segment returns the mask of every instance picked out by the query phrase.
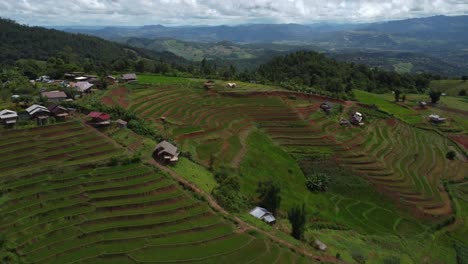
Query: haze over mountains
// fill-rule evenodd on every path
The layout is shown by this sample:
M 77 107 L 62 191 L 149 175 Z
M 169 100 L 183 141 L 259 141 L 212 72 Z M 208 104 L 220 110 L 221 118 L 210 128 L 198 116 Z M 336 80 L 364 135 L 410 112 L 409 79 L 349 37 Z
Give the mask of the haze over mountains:
M 253 24 L 233 26 L 190 26 L 168 27 L 160 25 L 151 25 L 139 27 L 107 27 L 99 29 L 79 28 L 66 28 L 65 31 L 92 35 L 138 47 L 159 51 L 169 51 L 190 60 L 198 61 L 204 58 L 213 59 L 244 60 L 262 57 L 266 54 L 278 54 L 299 49 L 309 49 L 341 54 L 346 53 L 349 60 L 389 69 L 402 69 L 398 64 L 411 64 L 409 72 L 426 71 L 448 75 L 458 75 L 468 71 L 468 16 L 436 16 L 432 17 L 366 24 L 319 24 L 310 25 L 290 24 Z M 384 54 L 379 63 L 375 61 L 376 54 Z M 261 52 L 257 49 L 253 52 L 251 44 L 256 44 L 257 48 L 261 47 Z M 275 46 L 264 44 L 282 44 Z

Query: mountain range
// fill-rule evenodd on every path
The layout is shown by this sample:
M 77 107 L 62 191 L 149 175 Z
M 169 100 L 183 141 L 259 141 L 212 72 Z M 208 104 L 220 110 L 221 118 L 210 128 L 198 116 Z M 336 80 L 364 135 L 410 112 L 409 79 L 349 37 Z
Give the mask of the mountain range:
M 190 26 L 168 27 L 160 25 L 150 25 L 139 27 L 109 27 L 92 29 L 70 27 L 61 29 L 66 31 L 97 36 L 132 46 L 160 52 L 166 51 L 193 61 L 199 61 L 204 58 L 226 60 L 243 67 L 254 67 L 256 59 L 262 62 L 269 57 L 303 49 L 330 53 L 339 58 L 341 53 L 351 61 L 364 63 L 371 66 L 410 72 L 426 71 L 450 76 L 468 73 L 468 16 L 435 16 L 431 17 L 365 24 L 317 24 L 311 25 L 289 24 L 254 24 L 231 26 Z M 383 55 L 379 64 L 376 55 Z M 398 67 L 406 63 L 409 67 Z

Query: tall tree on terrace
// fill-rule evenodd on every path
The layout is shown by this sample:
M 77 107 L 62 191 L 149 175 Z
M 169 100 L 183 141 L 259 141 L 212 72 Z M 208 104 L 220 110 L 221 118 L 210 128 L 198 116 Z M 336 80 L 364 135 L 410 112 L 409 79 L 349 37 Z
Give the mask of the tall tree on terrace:
M 290 222 L 292 227 L 292 231 L 291 235 L 295 238 L 299 240 L 303 239 L 303 234 L 305 230 L 305 226 L 307 219 L 307 215 L 306 211 L 305 204 L 302 204 L 302 206 L 296 206 L 290 209 L 288 213 L 288 218 Z
M 432 104 L 436 104 L 440 99 L 442 93 L 438 91 L 432 90 L 430 90 L 429 93 L 429 95 L 431 99 Z
M 274 182 L 270 180 L 270 181 L 259 182 L 257 188 L 257 193 L 259 194 L 260 204 L 263 207 L 269 211 L 273 214 L 276 215 L 277 210 L 280 206 L 281 202 L 281 189 L 278 183 Z

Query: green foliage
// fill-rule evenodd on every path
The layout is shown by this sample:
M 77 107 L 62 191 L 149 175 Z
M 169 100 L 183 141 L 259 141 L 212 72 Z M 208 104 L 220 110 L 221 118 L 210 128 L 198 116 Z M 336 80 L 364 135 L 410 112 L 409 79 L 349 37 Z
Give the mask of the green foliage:
M 450 160 L 454 160 L 456 156 L 456 152 L 452 150 L 450 152 L 449 150 L 446 154 L 446 158 Z
M 462 90 L 460 90 L 458 94 L 460 96 L 466 96 L 467 94 L 466 90 L 464 89 Z
M 307 175 L 307 178 L 306 185 L 309 190 L 313 192 L 323 192 L 328 190 L 328 186 L 330 182 L 331 179 L 327 174 L 323 173 L 314 173 L 310 175 Z
M 215 174 L 215 178 L 218 183 L 217 187 L 213 189 L 212 195 L 218 202 L 221 206 L 230 211 L 235 212 L 239 212 L 246 207 L 246 199 L 240 191 L 240 180 L 238 176 L 229 173 L 225 171 Z
M 429 92 L 429 96 L 431 100 L 432 103 L 435 104 L 439 101 L 442 93 L 439 91 L 434 90 L 430 90 Z
M 276 182 L 270 180 L 268 181 L 261 181 L 258 183 L 257 190 L 256 190 L 259 196 L 260 203 L 259 203 L 261 207 L 263 207 L 269 211 L 273 214 L 276 215 L 277 211 L 280 207 L 281 201 L 281 189 L 280 185 Z
M 423 91 L 430 85 L 430 76 L 419 74 L 420 75 L 399 74 L 395 72 L 385 71 L 376 68 L 372 69 L 362 65 L 357 65 L 350 63 L 338 62 L 325 56 L 325 55 L 314 52 L 299 51 L 288 55 L 274 58 L 269 62 L 260 66 L 249 78 L 258 77 L 260 82 L 278 84 L 287 89 L 296 90 L 300 91 L 304 90 L 312 92 L 325 91 L 336 97 L 342 94 L 351 94 L 353 87 L 358 87 L 365 90 L 375 92 L 381 92 L 398 89 L 413 90 Z
M 305 204 L 302 204 L 302 206 L 295 206 L 290 209 L 288 213 L 288 217 L 290 224 L 291 222 L 292 230 L 291 235 L 295 238 L 299 240 L 301 240 L 303 237 L 305 229 L 305 225 L 307 220 L 307 214 Z
M 355 263 L 364 264 L 366 263 L 366 259 L 364 255 L 361 252 L 355 251 L 351 253 L 352 258 L 357 262 Z

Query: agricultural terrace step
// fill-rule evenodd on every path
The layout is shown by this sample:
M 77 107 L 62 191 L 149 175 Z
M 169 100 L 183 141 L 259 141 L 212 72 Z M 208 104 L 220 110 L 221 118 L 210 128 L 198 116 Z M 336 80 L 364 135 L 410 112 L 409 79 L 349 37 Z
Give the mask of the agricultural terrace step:
M 122 193 L 117 192 L 108 194 L 96 195 L 86 195 L 91 198 L 89 202 L 96 203 L 106 201 L 110 201 L 135 198 L 147 196 L 151 195 L 155 195 L 173 192 L 177 190 L 177 186 L 173 183 L 169 181 L 160 186 L 156 185 L 134 190 L 130 190 L 126 192 Z

